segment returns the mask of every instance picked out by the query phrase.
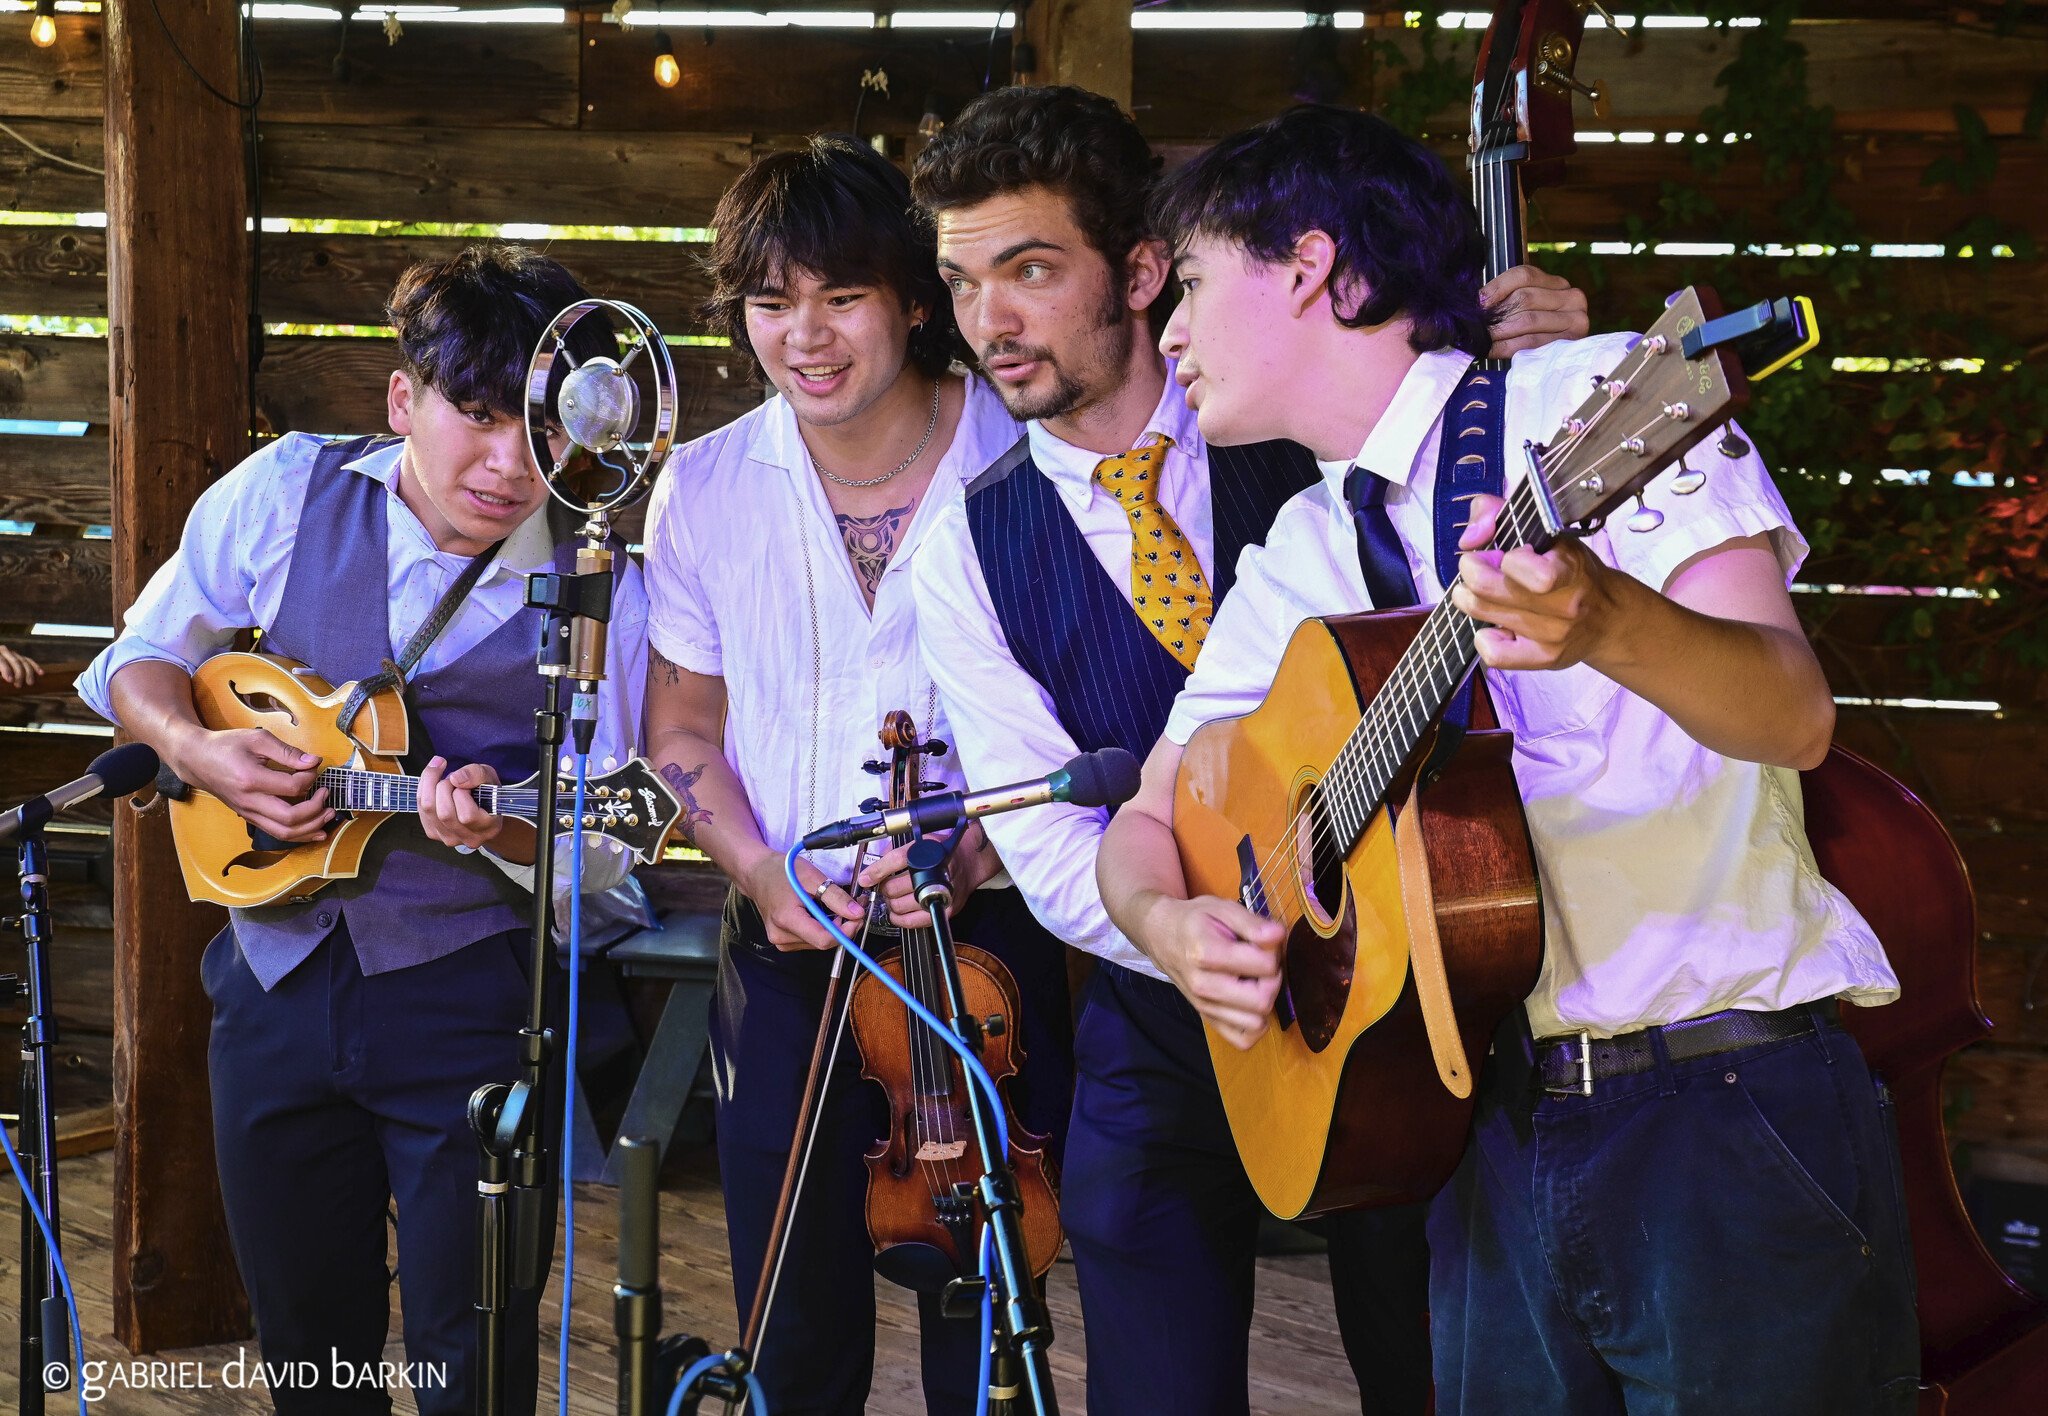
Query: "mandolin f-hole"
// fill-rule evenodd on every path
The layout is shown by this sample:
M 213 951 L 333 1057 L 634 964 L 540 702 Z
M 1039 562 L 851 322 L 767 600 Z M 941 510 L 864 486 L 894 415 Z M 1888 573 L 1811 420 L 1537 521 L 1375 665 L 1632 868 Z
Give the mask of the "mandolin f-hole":
M 230 680 L 229 689 L 241 703 L 255 713 L 267 715 L 281 715 L 293 726 L 298 726 L 298 718 L 285 703 L 270 693 L 259 691 L 246 691 Z

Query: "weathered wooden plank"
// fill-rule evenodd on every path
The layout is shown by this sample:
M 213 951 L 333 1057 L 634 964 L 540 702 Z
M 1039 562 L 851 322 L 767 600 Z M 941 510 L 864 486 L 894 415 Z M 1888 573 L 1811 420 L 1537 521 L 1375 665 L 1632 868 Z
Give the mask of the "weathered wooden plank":
M 71 226 L 8 226 L 0 227 L 0 311 L 18 314 L 59 315 L 73 317 L 104 317 L 106 312 L 106 241 L 103 229 Z
M 104 210 L 106 202 L 103 176 L 47 160 L 14 141 L 0 142 L 0 206 L 9 211 L 63 212 Z M 92 168 L 104 167 L 104 135 L 102 123 L 68 119 L 12 118 L 8 125 L 43 149 Z
M 594 134 L 537 130 L 523 132 L 279 124 L 265 136 L 265 211 L 270 216 L 421 221 L 578 223 L 703 226 L 724 187 L 753 159 L 751 138 L 679 133 Z
M 1036 70 L 1016 75 L 1019 82 L 1075 86 L 1106 95 L 1128 110 L 1132 100 L 1133 62 L 1129 8 L 1123 0 L 1045 0 L 1040 5 L 1023 7 L 1020 14 L 1021 37 L 1036 46 Z
M 1967 1049 L 1949 1060 L 1942 1080 L 1951 1115 L 1956 1117 L 1951 1129 L 1955 1139 L 1977 1142 L 2015 1143 L 2048 1149 L 2048 1053 L 1986 1045 Z
M 0 536 L 0 583 L 7 586 L 7 613 L 27 621 L 78 624 L 109 624 L 113 593 L 112 542 L 39 536 Z
M 1655 219 L 1666 182 L 1695 186 L 1708 195 L 1716 209 L 1668 228 L 1672 239 L 1722 240 L 1732 219 L 1742 219 L 1756 239 L 1798 241 L 1803 233 L 1785 228 L 1774 212 L 1792 190 L 1785 184 L 1764 181 L 1761 161 L 1741 148 L 1722 171 L 1709 175 L 1694 168 L 1683 144 L 1585 146 L 1567 165 L 1567 182 L 1541 190 L 1530 201 L 1528 231 L 1531 241 L 1618 239 L 1627 235 L 1627 218 Z M 1834 189 L 1870 240 L 1878 242 L 1938 242 L 1977 216 L 1986 215 L 2022 231 L 2038 223 L 2039 193 L 2048 181 L 2048 148 L 2027 139 L 1997 139 L 2000 161 L 1993 181 L 1971 193 L 1922 184 L 1922 175 L 1934 158 L 1955 145 L 1909 137 L 1842 141 L 1846 177 Z
M 46 49 L 30 43 L 31 12 L 0 14 L 0 114 L 53 118 L 73 118 L 98 123 L 102 117 L 104 65 L 101 22 L 99 15 L 56 14 L 56 41 Z
M 391 341 L 370 339 L 279 339 L 269 341 L 257 383 L 258 419 L 271 432 L 294 430 L 328 433 L 380 432 L 386 429 L 385 385 L 393 365 Z M 730 421 L 759 402 L 759 392 L 738 378 L 725 351 L 713 348 L 674 348 L 679 384 L 679 440 L 694 437 Z
M 0 417 L 106 422 L 107 418 L 107 342 L 101 339 L 54 336 L 0 336 Z
M 465 238 L 386 237 L 279 233 L 265 237 L 262 301 L 266 321 L 305 324 L 382 324 L 384 302 L 402 271 L 414 261 L 445 258 L 471 243 Z M 666 333 L 696 332 L 703 327 L 695 309 L 711 288 L 700 263 L 706 247 L 695 242 L 590 241 L 526 242 L 564 264 L 593 294 L 637 304 Z M 0 228 L 0 250 L 4 250 L 5 228 Z
M 1835 127 L 1846 132 L 1895 131 L 1955 132 L 1954 103 L 1974 104 L 1998 133 L 2017 134 L 2039 75 L 2048 64 L 2048 32 L 2038 28 L 2007 37 L 1941 20 L 1882 18 L 1850 23 L 1796 24 L 1790 37 L 1805 48 L 1809 98 L 1814 105 L 1833 108 Z M 1575 105 L 1581 126 L 1615 130 L 1696 126 L 1700 112 L 1726 98 L 1716 79 L 1737 56 L 1744 30 L 1658 29 L 1644 31 L 1640 45 L 1596 22 L 1586 29 L 1575 74 L 1606 89 L 1611 117 L 1597 120 L 1588 101 Z M 1464 98 L 1431 117 L 1431 131 L 1462 134 L 1469 120 Z M 1478 35 L 1445 33 L 1438 37 L 1438 52 L 1458 54 L 1468 71 Z M 1412 66 L 1420 60 L 1419 35 L 1399 30 L 1387 33 Z M 1140 72 L 1179 36 L 1153 33 L 1140 37 L 1169 39 L 1165 46 L 1140 45 Z M 1389 64 L 1375 76 L 1383 86 L 1405 71 Z M 1177 96 L 1170 112 L 1202 100 L 1200 92 Z M 1235 100 L 1242 89 L 1235 81 L 1221 87 L 1226 103 Z M 1167 126 L 1158 133 L 1211 132 L 1209 125 L 1181 130 Z
M 2011 829 L 2048 827 L 2048 716 L 2008 714 L 2001 719 L 1988 714 L 1944 711 L 1843 707 L 1838 710 L 1836 740 L 1871 759 L 1924 798 L 1955 827 L 1989 829 L 1993 821 Z
M 103 432 L 79 437 L 0 436 L 0 519 L 78 525 L 110 525 L 112 519 L 108 440 Z
M 410 26 L 396 43 L 388 43 L 376 22 L 350 25 L 342 79 L 335 72 L 340 26 L 260 19 L 254 25 L 266 75 L 262 110 L 266 123 L 446 125 L 465 127 L 575 128 L 578 121 L 578 48 L 576 27 L 568 24 L 469 25 L 424 23 Z
M 1993 1023 L 1992 1041 L 2002 1045 L 2048 1046 L 2048 939 L 2011 943 L 1987 943 L 1979 948 L 1977 960 L 1977 993 L 1985 1014 Z
M 237 67 L 239 8 L 195 0 L 111 0 L 106 6 L 110 346 L 113 366 L 110 426 L 115 507 L 111 565 L 115 603 L 125 608 L 173 549 L 198 494 L 245 450 L 249 431 L 246 211 L 240 113 L 204 94 L 190 71 L 226 77 Z M 205 1074 L 210 1003 L 199 980 L 199 956 L 226 921 L 220 908 L 190 903 L 182 886 L 165 816 L 116 815 L 115 1093 L 121 1112 L 113 1234 L 115 1333 L 138 1353 L 248 1333 L 249 1307 L 229 1248 L 214 1163 L 210 1106 L 194 1079 Z M 183 60 L 162 40 L 166 28 L 178 38 Z
M 257 381 L 257 416 L 264 431 L 373 432 L 385 429 L 385 384 L 394 365 L 391 341 L 385 339 L 276 337 L 267 341 Z M 0 416 L 100 420 L 108 418 L 106 341 L 81 337 L 25 336 L 0 339 Z M 713 347 L 673 348 L 683 401 L 678 424 L 687 438 L 720 426 L 759 401 L 759 394 L 740 380 L 725 350 Z M 167 524 L 172 545 L 183 516 Z
M 0 732 L 0 809 L 9 808 L 81 776 L 95 756 L 107 748 L 106 739 L 78 735 Z
M 1979 825 L 1958 825 L 1953 832 L 1967 865 L 1977 900 L 1979 930 L 2003 938 L 2038 938 L 2048 943 L 2048 832 L 2026 825 L 1994 830 Z
M 1008 78 L 1009 37 L 1005 32 L 991 53 L 987 32 L 904 29 L 862 30 L 804 30 L 674 27 L 668 32 L 683 74 L 675 89 L 662 89 L 653 79 L 654 35 L 646 28 L 600 24 L 593 13 L 583 24 L 583 127 L 587 130 L 681 130 L 791 133 L 852 129 L 858 104 L 860 135 L 913 133 L 931 96 L 937 98 L 942 116 L 949 118 L 981 89 L 992 64 L 998 83 Z M 887 77 L 887 92 L 861 86 L 862 75 L 878 69 Z
M 1911 612 L 1914 602 L 1895 596 L 1800 597 L 1799 607 L 1822 664 L 1837 694 L 1846 696 L 1895 698 L 1935 696 L 1930 673 L 1909 660 L 1931 651 L 1950 673 L 1961 673 L 1974 655 L 1975 645 L 1908 646 L 1884 643 L 1886 627 L 1898 614 Z M 2013 656 L 1993 656 L 1976 682 L 1941 695 L 1997 702 L 2014 709 L 2048 709 L 2048 672 L 2022 664 Z

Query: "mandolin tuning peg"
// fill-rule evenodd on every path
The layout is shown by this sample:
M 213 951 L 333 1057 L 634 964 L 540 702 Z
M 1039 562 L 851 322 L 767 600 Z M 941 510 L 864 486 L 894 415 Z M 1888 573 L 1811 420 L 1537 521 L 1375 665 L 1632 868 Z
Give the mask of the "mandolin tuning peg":
M 1656 530 L 1663 524 L 1664 518 L 1662 513 L 1647 507 L 1639 494 L 1637 500 L 1638 509 L 1628 520 L 1626 524 L 1629 530 L 1636 533 L 1646 533 Z
M 1681 461 L 1678 474 L 1670 480 L 1670 488 L 1676 495 L 1691 495 L 1700 489 L 1706 482 L 1706 474 L 1690 468 Z
M 1717 443 L 1716 450 L 1724 457 L 1732 460 L 1747 456 L 1751 450 L 1750 446 L 1731 426 Z

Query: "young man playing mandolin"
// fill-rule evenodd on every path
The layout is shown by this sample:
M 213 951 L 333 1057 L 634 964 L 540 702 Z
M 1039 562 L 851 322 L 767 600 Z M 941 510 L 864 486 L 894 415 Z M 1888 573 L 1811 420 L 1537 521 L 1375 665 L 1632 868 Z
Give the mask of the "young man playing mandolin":
M 534 665 L 539 615 L 523 607 L 526 571 L 573 568 L 573 541 L 554 544 L 524 430 L 527 359 L 549 321 L 586 294 L 559 264 L 514 247 L 486 245 L 406 271 L 388 303 L 400 364 L 387 385 L 391 438 L 322 439 L 291 433 L 258 452 L 201 494 L 178 549 L 127 611 L 123 632 L 77 681 L 81 698 L 154 748 L 182 781 L 220 797 L 255 829 L 286 842 L 321 841 L 335 816 L 312 759 L 261 730 L 209 731 L 194 710 L 191 673 L 248 627 L 262 628 L 261 650 L 301 660 L 337 687 L 375 674 L 424 633 L 429 641 L 404 681 L 419 782 L 418 818 L 394 817 L 377 830 L 357 878 L 333 882 L 306 902 L 237 911 L 202 963 L 214 1009 L 209 1058 L 219 1172 L 227 1219 L 266 1361 L 317 1366 L 322 1389 L 277 1388 L 280 1411 L 388 1413 L 391 1400 L 379 1385 L 324 1386 L 339 1364 L 378 1370 L 388 1327 L 387 1213 L 394 1202 L 407 1360 L 435 1376 L 414 1393 L 423 1414 L 467 1416 L 475 1410 L 477 1145 L 466 1112 L 477 1086 L 516 1079 L 529 998 L 532 825 L 482 811 L 470 789 L 535 772 L 534 717 L 543 693 Z M 621 554 L 594 759 L 635 755 L 646 607 L 638 573 Z M 537 1389 L 537 1293 L 515 1294 L 508 1323 L 506 1411 L 532 1413 Z M 585 891 L 619 885 L 631 859 L 611 849 L 587 851 Z M 462 594 L 464 571 L 482 560 L 481 576 Z M 555 878 L 569 880 L 566 837 Z
M 1168 283 L 1168 250 L 1151 235 L 1145 203 L 1157 164 L 1135 123 L 1109 99 L 1071 88 L 1012 88 L 980 97 L 919 157 L 912 186 L 936 224 L 940 261 L 963 333 L 1027 435 L 943 511 L 916 566 L 920 637 L 972 782 L 984 786 L 1050 772 L 1078 751 L 1120 746 L 1144 757 L 1199 652 L 1211 604 L 1226 601 L 1243 548 L 1262 539 L 1279 507 L 1317 477 L 1307 450 L 1281 441 L 1225 450 L 1204 439 L 1154 342 L 1151 317 Z M 1075 1041 L 1078 1079 L 1062 1202 L 1087 1320 L 1089 1406 L 1105 1412 L 1227 1416 L 1247 1410 L 1247 1361 L 1259 1204 L 1232 1145 L 1198 1017 L 1103 912 L 1093 868 L 1106 811 L 1060 806 L 987 818 L 986 826 L 1035 912 L 1065 940 L 1102 958 Z M 1341 1216 L 1328 1227 L 1338 1317 L 1366 1412 L 1408 1416 L 1426 1408 L 1429 1384 L 1422 1215 L 1419 1207 Z M 1523 267 L 1487 293 L 1502 304 L 1499 353 L 1585 330 L 1583 297 L 1561 281 Z M 1134 567 L 1134 553 L 1158 545 L 1171 566 Z
M 890 790 L 862 764 L 891 756 L 876 735 L 890 711 L 906 710 L 925 739 L 953 737 L 917 648 L 911 571 L 942 503 L 1017 437 L 1019 429 L 984 382 L 950 372 L 958 338 L 902 173 L 864 144 L 829 135 L 755 163 L 724 196 L 714 219 L 711 318 L 776 393 L 754 412 L 672 454 L 649 509 L 647 567 L 652 603 L 646 728 L 650 754 L 685 800 L 692 839 L 731 877 L 712 1027 L 720 1162 L 739 1320 L 753 1310 L 832 967 L 831 938 L 805 911 L 784 878 L 783 853 L 799 837 Z M 858 1416 L 868 1395 L 875 1354 L 874 1264 L 881 1231 L 871 1238 L 865 1151 L 893 1130 L 880 1088 L 861 1084 L 862 1057 L 845 1037 L 821 1091 L 819 1132 L 757 1351 L 759 1373 L 775 1411 Z M 1058 1143 L 1072 1088 L 1065 951 L 1018 898 L 979 824 L 970 824 L 951 865 L 958 939 L 996 954 L 1019 986 L 1024 1071 L 1007 1085 L 1017 1123 Z M 801 879 L 858 940 L 867 902 L 849 891 L 880 886 L 901 928 L 926 924 L 900 873 L 903 851 L 821 853 L 800 863 Z M 929 1411 L 961 1416 L 975 1409 L 979 1327 L 939 1316 L 936 1291 L 919 1291 L 923 1385 Z M 957 751 L 922 757 L 922 777 L 945 791 L 964 784 Z M 940 1194 L 957 1171 L 942 1139 L 913 1168 Z M 910 1127 L 924 1127 L 934 1094 L 922 1092 Z M 869 935 L 871 952 L 896 940 Z
M 1818 874 L 1800 824 L 1799 768 L 1818 764 L 1829 745 L 1834 705 L 1785 592 L 1806 548 L 1760 460 L 1733 440 L 1691 496 L 1650 490 L 1663 519 L 1534 550 L 1490 551 L 1497 499 L 1474 502 L 1452 601 L 1475 620 L 1488 691 L 1515 740 L 1514 769 L 1544 891 L 1545 958 L 1535 991 L 1501 1031 L 1481 1076 L 1469 1150 L 1430 1212 L 1436 1409 L 1460 1413 L 1911 1412 L 1916 1400 L 1917 1339 L 1909 1252 L 1884 1099 L 1836 1016 L 1835 1001 L 1889 1002 L 1898 986 L 1871 930 Z M 1217 145 L 1168 184 L 1161 218 L 1187 292 L 1162 341 L 1211 440 L 1301 439 L 1320 459 L 1323 479 L 1282 511 L 1264 547 L 1252 549 L 1146 769 L 1144 787 L 1105 833 L 1098 873 L 1109 914 L 1225 1040 L 1247 1049 L 1274 1023 L 1283 928 L 1232 899 L 1189 898 L 1173 833 L 1176 771 L 1197 727 L 1257 708 L 1300 621 L 1443 595 L 1433 544 L 1442 410 L 1486 336 L 1486 315 L 1469 296 L 1480 255 L 1470 207 L 1434 158 L 1375 117 L 1304 108 Z M 1506 378 L 1506 446 L 1548 440 L 1628 346 L 1612 336 L 1518 356 Z

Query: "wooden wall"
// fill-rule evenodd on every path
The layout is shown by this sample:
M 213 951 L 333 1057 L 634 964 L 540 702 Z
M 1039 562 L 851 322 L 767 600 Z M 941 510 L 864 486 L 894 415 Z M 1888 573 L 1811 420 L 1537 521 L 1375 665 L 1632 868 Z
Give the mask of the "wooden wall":
M 392 222 L 703 226 L 721 189 L 755 156 L 817 129 L 850 126 L 864 71 L 885 69 L 890 87 L 861 103 L 861 134 L 885 133 L 900 157 L 931 94 L 948 116 L 993 74 L 1007 77 L 1009 40 L 963 30 L 672 29 L 685 80 L 673 91 L 652 82 L 653 32 L 603 23 L 595 10 L 555 25 L 410 25 L 394 45 L 371 23 L 350 28 L 347 79 L 334 75 L 338 24 L 261 20 L 255 27 L 267 80 L 261 113 L 264 216 Z M 1933 243 L 1979 213 L 2040 230 L 2048 146 L 2020 132 L 2048 56 L 2039 6 L 2018 36 L 2002 38 L 1947 4 L 1815 0 L 1798 27 L 1815 102 L 1832 105 L 1848 203 L 1875 240 Z M 1906 776 L 1949 817 L 1977 876 L 1985 933 L 1980 984 L 1998 1031 L 1956 1066 L 1959 1136 L 2048 1157 L 2048 1013 L 2047 944 L 2047 677 L 2014 671 L 1981 692 L 2005 704 L 2002 715 L 1845 708 L 1840 735 Z M 0 437 L 0 518 L 35 523 L 36 535 L 0 537 L 0 639 L 21 646 L 32 622 L 112 624 L 109 545 L 79 533 L 112 520 L 107 474 L 107 348 L 95 338 L 0 333 L 0 417 L 83 420 L 94 426 L 84 439 Z M 1132 111 L 1169 160 L 1288 105 L 1297 33 L 1141 30 L 1133 36 Z M 379 325 L 382 297 L 407 261 L 457 246 L 454 236 L 271 234 L 263 240 L 261 310 L 268 323 Z M 62 14 L 52 49 L 31 47 L 24 13 L 0 16 L 0 119 L 40 146 L 89 166 L 103 166 L 100 17 Z M 1578 72 L 1609 87 L 1613 130 L 1691 131 L 1737 38 L 1726 31 L 1652 29 L 1639 46 L 1599 29 L 1589 32 Z M 255 383 L 259 429 L 339 433 L 380 429 L 386 340 L 271 336 Z M 1531 212 L 1531 237 L 1544 241 L 1617 240 L 1631 214 L 1653 210 L 1666 180 L 1692 180 L 1684 143 L 1583 145 L 1565 186 L 1543 193 Z M 98 318 L 106 314 L 106 233 L 84 225 L 0 225 L 0 313 Z M 2036 262 L 1900 261 L 1899 289 L 1915 309 L 1979 311 L 2033 350 L 2048 344 L 2048 287 Z M 697 248 L 685 242 L 577 240 L 550 246 L 595 292 L 633 299 L 671 333 L 696 333 Z M 1876 649 L 1882 602 L 1850 600 L 1817 621 L 1842 693 L 1903 698 L 1927 692 L 1899 652 Z M 107 206 L 100 178 L 41 158 L 0 133 L 0 207 L 17 212 L 98 212 Z M 1795 242 L 1803 233 L 1771 229 L 1784 188 L 1741 148 L 1711 189 L 1721 216 L 1698 223 L 1702 240 L 1739 215 L 1753 236 Z M 0 732 L 0 803 L 70 774 L 94 740 Z M 708 431 L 755 401 L 719 348 L 677 350 L 689 387 L 686 433 Z M 2000 154 L 1995 177 L 1972 193 L 1922 183 L 1930 159 L 1958 149 L 1956 103 L 1981 112 Z M 1338 32 L 1352 102 L 1370 103 L 1394 76 L 1367 63 L 1364 30 Z M 66 693 L 0 699 L 0 724 L 90 717 Z M 76 663 L 99 646 L 44 638 L 33 642 L 43 659 Z M 1635 271 L 1601 297 L 1617 310 L 1659 273 Z M 1453 104 L 1430 125 L 1454 153 L 1464 117 Z M 1413 55 L 1414 34 L 1378 29 Z

